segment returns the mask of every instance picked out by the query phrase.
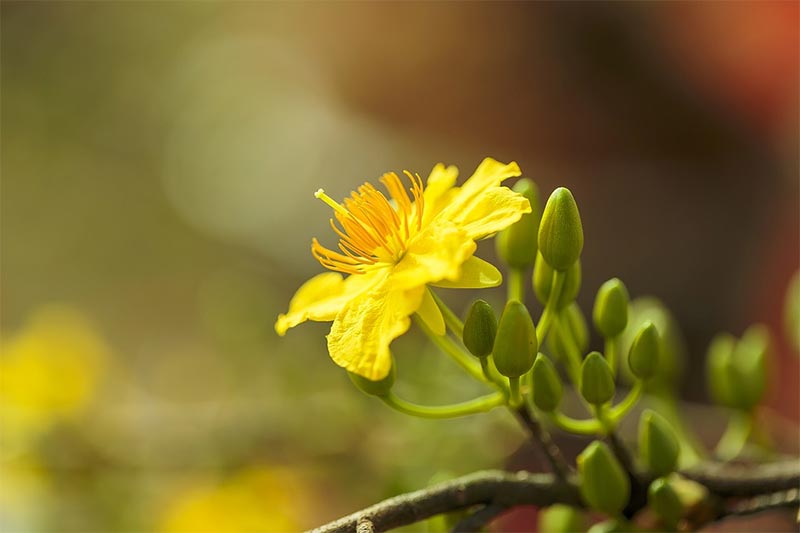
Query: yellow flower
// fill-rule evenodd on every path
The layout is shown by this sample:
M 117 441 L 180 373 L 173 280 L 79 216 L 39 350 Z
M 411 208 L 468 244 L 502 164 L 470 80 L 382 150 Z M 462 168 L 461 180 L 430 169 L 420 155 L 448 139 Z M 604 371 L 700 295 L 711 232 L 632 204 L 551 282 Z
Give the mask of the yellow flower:
M 476 288 L 500 285 L 503 277 L 494 266 L 474 256 L 477 240 L 493 234 L 512 224 L 531 209 L 527 198 L 500 185 L 505 179 L 521 175 L 516 163 L 505 164 L 487 157 L 461 187 L 454 187 L 458 172 L 455 167 L 438 164 L 432 171 L 424 188 L 421 178 L 406 171 L 411 186 L 407 193 L 398 174 L 388 173 L 380 178 L 389 193 L 390 199 L 367 182 L 339 205 L 320 189 L 315 195 L 333 208 L 336 222 L 331 218 L 331 226 L 340 238 L 338 252 L 324 247 L 314 238 L 311 252 L 325 268 L 335 271 L 317 275 L 301 286 L 291 301 L 288 313 L 279 316 L 274 328 L 279 335 L 307 320 L 334 321 L 327 339 L 329 354 L 336 364 L 367 379 L 378 380 L 386 376 L 391 368 L 390 343 L 409 329 L 410 315 L 416 312 L 438 334 L 444 334 L 444 321 L 426 286 Z

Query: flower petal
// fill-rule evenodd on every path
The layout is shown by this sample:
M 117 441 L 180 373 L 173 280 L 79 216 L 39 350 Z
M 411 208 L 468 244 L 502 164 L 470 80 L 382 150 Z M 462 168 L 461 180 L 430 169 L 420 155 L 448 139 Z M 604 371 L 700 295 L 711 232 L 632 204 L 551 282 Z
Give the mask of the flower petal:
M 503 164 L 491 158 L 486 158 L 480 164 L 473 175 L 469 178 L 453 197 L 446 207 L 441 211 L 440 216 L 455 222 L 459 222 L 463 214 L 473 209 L 473 204 L 479 202 L 483 194 L 488 190 L 499 186 L 506 179 L 520 175 L 521 171 L 516 163 Z
M 416 312 L 419 317 L 428 327 L 433 333 L 440 336 L 445 335 L 446 331 L 446 327 L 442 313 L 432 296 L 430 290 L 426 289 L 423 296 L 422 302 L 419 308 Z
M 392 365 L 389 345 L 394 339 L 406 332 L 410 324 L 409 316 L 420 307 L 425 289 L 423 285 L 409 290 L 395 290 L 390 276 L 386 275 L 383 281 L 378 283 L 349 301 L 335 318 L 330 333 L 327 337 L 329 354 L 336 364 L 356 374 L 374 381 L 382 379 L 388 375 Z
M 470 208 L 460 213 L 458 217 L 460 223 L 469 236 L 474 239 L 479 239 L 495 233 L 509 226 L 519 220 L 523 214 L 531 212 L 531 207 L 528 199 L 506 187 L 500 186 L 485 191 L 477 201 L 471 202 Z
M 366 289 L 377 280 L 368 274 L 362 275 L 352 275 L 345 279 L 337 272 L 325 272 L 311 278 L 300 287 L 290 302 L 288 313 L 279 315 L 274 327 L 276 332 L 281 336 L 285 335 L 287 330 L 307 320 L 322 321 L 332 321 L 347 302 L 359 293 Z
M 476 246 L 472 238 L 462 229 L 451 223 L 444 222 L 440 224 L 433 224 L 423 229 L 410 244 L 402 260 L 394 266 L 392 280 L 395 287 L 406 289 L 445 279 L 456 279 L 460 275 L 462 263 L 474 253 Z
M 493 265 L 473 255 L 462 264 L 461 273 L 460 277 L 454 281 L 444 280 L 432 283 L 431 285 L 444 288 L 481 288 L 496 287 L 502 283 L 502 275 L 498 269 Z
M 427 224 L 431 220 L 448 204 L 448 200 L 458 191 L 454 187 L 458 174 L 458 168 L 452 165 L 447 167 L 442 163 L 438 163 L 432 170 L 428 178 L 424 194 L 425 209 L 423 215 L 423 224 Z

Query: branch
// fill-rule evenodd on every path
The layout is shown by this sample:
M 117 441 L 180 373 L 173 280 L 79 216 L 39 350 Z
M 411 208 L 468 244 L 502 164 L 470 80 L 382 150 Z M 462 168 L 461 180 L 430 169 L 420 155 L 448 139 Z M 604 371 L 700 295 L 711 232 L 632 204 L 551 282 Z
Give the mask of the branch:
M 520 505 L 548 506 L 557 503 L 582 506 L 577 487 L 572 483 L 557 480 L 553 475 L 523 472 L 513 473 L 495 470 L 487 470 L 465 476 L 421 490 L 394 497 L 315 529 L 313 533 L 335 533 L 354 532 L 360 524 L 362 528 L 371 526 L 377 532 L 411 524 L 439 514 L 465 509 L 479 504 L 508 508 Z
M 553 441 L 551 436 L 531 414 L 530 411 L 523 406 L 513 411 L 520 422 L 531 434 L 534 441 L 538 444 L 549 463 L 554 474 L 562 481 L 568 479 L 574 471 L 564 458 L 559 448 Z
M 742 496 L 751 496 L 787 490 L 798 487 L 800 483 L 800 460 L 785 460 L 777 462 L 746 466 L 707 462 L 690 469 L 681 472 L 682 475 L 703 485 L 711 492 L 721 497 Z

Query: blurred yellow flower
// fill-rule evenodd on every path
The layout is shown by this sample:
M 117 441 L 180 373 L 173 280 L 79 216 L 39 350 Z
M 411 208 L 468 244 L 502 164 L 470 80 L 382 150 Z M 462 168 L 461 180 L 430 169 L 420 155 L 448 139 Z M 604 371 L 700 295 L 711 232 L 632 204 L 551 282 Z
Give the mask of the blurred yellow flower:
M 161 530 L 165 533 L 231 533 L 286 532 L 303 530 L 304 525 L 299 523 L 299 517 L 309 509 L 304 509 L 305 497 L 301 487 L 290 473 L 282 470 L 260 467 L 247 469 L 221 484 L 203 484 L 192 487 L 177 496 L 167 507 L 161 519 Z
M 6 433 L 6 444 L 9 436 L 24 439 L 29 435 L 48 429 L 54 423 L 77 415 L 86 407 L 95 392 L 106 362 L 108 349 L 86 317 L 76 310 L 67 307 L 49 306 L 36 311 L 22 331 L 3 339 L 0 345 L 0 423 Z
M 387 375 L 391 367 L 390 343 L 408 329 L 410 315 L 416 312 L 439 334 L 444 334 L 444 323 L 426 285 L 468 288 L 498 286 L 503 279 L 495 267 L 473 256 L 477 240 L 502 230 L 532 210 L 526 198 L 501 185 L 505 179 L 521 174 L 516 163 L 504 164 L 487 157 L 462 187 L 455 187 L 458 169 L 439 164 L 433 169 L 424 188 L 421 178 L 406 171 L 412 187 L 407 192 L 396 173 L 385 174 L 381 179 L 389 194 L 390 200 L 368 182 L 363 185 L 340 205 L 320 190 L 315 195 L 333 208 L 337 224 L 331 218 L 331 225 L 340 238 L 337 252 L 324 247 L 314 238 L 311 251 L 324 267 L 334 271 L 317 275 L 301 286 L 291 301 L 288 313 L 279 315 L 275 328 L 279 335 L 307 320 L 334 321 L 327 339 L 329 354 L 336 364 L 367 379 L 379 380 Z M 350 275 L 345 279 L 339 272 Z

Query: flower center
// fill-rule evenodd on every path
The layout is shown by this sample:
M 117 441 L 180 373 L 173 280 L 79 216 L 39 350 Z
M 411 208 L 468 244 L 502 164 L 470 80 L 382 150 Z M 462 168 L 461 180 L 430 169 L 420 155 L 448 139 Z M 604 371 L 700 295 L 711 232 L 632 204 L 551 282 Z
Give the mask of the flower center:
M 330 219 L 330 225 L 340 238 L 338 245 L 340 253 L 324 247 L 314 238 L 312 242 L 312 254 L 325 268 L 349 274 L 362 274 L 371 268 L 397 263 L 403 257 L 409 241 L 421 228 L 424 205 L 423 183 L 419 175 L 404 171 L 412 186 L 406 191 L 400 178 L 396 173 L 385 173 L 380 179 L 388 191 L 391 200 L 369 183 L 362 185 L 340 204 L 332 199 L 320 188 L 314 195 L 333 208 L 336 221 Z

